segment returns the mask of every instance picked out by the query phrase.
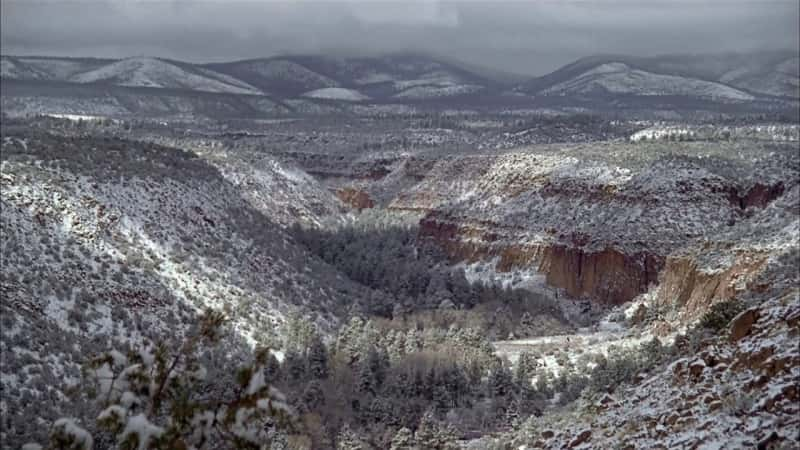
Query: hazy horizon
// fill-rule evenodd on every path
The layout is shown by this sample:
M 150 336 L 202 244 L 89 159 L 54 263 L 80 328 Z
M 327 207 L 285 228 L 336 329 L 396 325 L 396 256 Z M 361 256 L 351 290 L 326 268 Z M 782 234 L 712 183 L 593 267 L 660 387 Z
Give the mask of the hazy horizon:
M 676 0 L 649 2 L 606 0 L 571 2 L 450 2 L 428 1 L 398 2 L 372 1 L 349 2 L 269 1 L 232 2 L 180 1 L 152 2 L 113 0 L 71 2 L 7 0 L 3 2 L 0 53 L 8 55 L 115 58 L 151 56 L 197 63 L 229 61 L 291 54 L 368 55 L 403 53 L 422 53 L 509 73 L 532 76 L 541 75 L 580 58 L 600 54 L 620 54 L 639 56 L 792 50 L 800 50 L 798 26 L 798 1 L 713 1 L 701 3 Z

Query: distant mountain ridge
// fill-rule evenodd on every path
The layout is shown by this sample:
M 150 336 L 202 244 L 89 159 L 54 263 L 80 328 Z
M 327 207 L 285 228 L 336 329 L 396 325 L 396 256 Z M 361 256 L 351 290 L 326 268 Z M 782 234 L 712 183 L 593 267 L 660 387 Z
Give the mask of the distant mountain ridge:
M 533 78 L 517 87 L 517 91 L 529 94 L 542 93 L 556 85 L 574 80 L 601 66 L 612 64 L 627 66 L 627 70 L 661 77 L 670 76 L 718 84 L 720 90 L 726 86 L 749 94 L 796 98 L 800 97 L 800 59 L 793 51 L 772 51 L 766 52 L 707 54 L 701 55 L 678 54 L 649 57 L 638 57 L 622 55 L 599 55 L 582 58 L 542 77 Z M 647 82 L 653 80 L 644 80 L 640 86 L 648 86 Z
M 427 57 L 416 55 L 392 55 L 381 57 L 340 58 L 323 56 L 285 56 L 208 64 L 193 64 L 160 58 L 136 57 L 119 60 L 98 60 L 34 57 L 2 56 L 0 75 L 7 80 L 66 82 L 84 84 L 99 84 L 119 86 L 181 89 L 220 93 L 274 96 L 278 98 L 297 98 L 321 89 L 338 88 L 358 91 L 343 100 L 379 98 L 403 98 L 418 99 L 448 97 L 480 92 L 497 83 L 462 68 Z
M 355 110 L 364 105 L 422 105 L 447 108 L 473 107 L 520 108 L 577 107 L 587 110 L 632 109 L 649 110 L 722 110 L 767 111 L 792 109 L 800 98 L 800 59 L 789 50 L 759 53 L 638 57 L 619 55 L 600 55 L 582 58 L 551 73 L 522 81 L 504 72 L 423 54 L 405 53 L 380 56 L 339 57 L 318 55 L 292 55 L 205 64 L 197 64 L 155 57 L 113 59 L 0 56 L 0 79 L 3 83 L 3 110 L 20 114 L 41 113 L 179 115 L 200 115 L 212 117 L 256 117 L 291 114 L 323 114 Z

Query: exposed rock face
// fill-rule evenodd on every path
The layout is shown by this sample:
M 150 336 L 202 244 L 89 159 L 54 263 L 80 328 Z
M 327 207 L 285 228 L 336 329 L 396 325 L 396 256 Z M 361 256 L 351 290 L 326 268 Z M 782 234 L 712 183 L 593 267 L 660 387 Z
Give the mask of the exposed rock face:
M 354 208 L 359 210 L 373 208 L 375 205 L 368 193 L 362 190 L 350 187 L 338 189 L 336 192 L 336 196 L 344 203 Z
M 428 216 L 421 221 L 420 233 L 439 242 L 454 259 L 473 262 L 498 257 L 497 270 L 502 272 L 521 267 L 531 267 L 545 274 L 548 284 L 563 289 L 572 297 L 587 297 L 606 304 L 617 304 L 626 301 L 647 290 L 648 286 L 657 282 L 659 273 L 664 263 L 662 257 L 644 252 L 627 253 L 611 247 L 597 251 L 586 250 L 579 246 L 542 242 L 534 244 L 507 245 L 493 232 L 461 228 L 453 223 L 437 221 L 435 217 Z M 466 234 L 478 239 L 461 240 Z
M 568 448 L 573 448 L 578 446 L 588 441 L 591 437 L 591 430 L 586 429 L 581 432 L 578 436 L 576 436 L 574 440 L 569 443 Z
M 744 311 L 738 315 L 731 321 L 730 328 L 730 338 L 733 343 L 741 339 L 750 333 L 753 325 L 758 318 L 758 309 L 750 309 L 745 311 Z
M 456 260 L 476 261 L 497 258 L 497 270 L 504 271 L 519 267 L 530 267 L 544 273 L 549 284 L 563 289 L 570 295 L 609 304 L 625 303 L 655 284 L 663 283 L 662 300 L 685 307 L 688 313 L 696 316 L 711 302 L 731 297 L 759 274 L 767 254 L 757 250 L 738 253 L 732 265 L 710 269 L 697 264 L 695 257 L 684 252 L 717 241 L 717 236 L 746 231 L 753 212 L 767 207 L 796 183 L 797 159 L 786 145 L 774 160 L 742 148 L 736 160 L 727 153 L 723 162 L 706 147 L 693 148 L 692 144 L 673 145 L 669 157 L 660 148 L 628 146 L 616 143 L 612 149 L 600 144 L 557 149 L 546 147 L 499 155 L 456 157 L 439 160 L 420 183 L 398 195 L 389 207 L 430 211 L 421 222 L 421 234 L 437 241 Z
M 569 295 L 576 297 L 587 297 L 603 303 L 613 304 L 626 301 L 647 290 L 649 285 L 656 282 L 659 271 L 663 265 L 663 258 L 643 252 L 627 254 L 615 249 L 605 249 L 598 252 L 585 252 L 580 248 L 559 245 L 546 248 L 537 270 L 546 274 L 547 282 L 554 286 L 564 288 Z
M 766 442 L 779 448 L 796 448 L 799 441 L 797 430 L 800 425 L 800 391 L 797 386 L 797 376 L 800 365 L 800 349 L 797 345 L 797 330 L 792 325 L 792 318 L 800 316 L 800 293 L 797 288 L 797 274 L 777 265 L 767 272 L 781 282 L 760 303 L 740 316 L 756 319 L 748 325 L 748 334 L 732 342 L 725 333 L 701 342 L 696 350 L 648 375 L 636 383 L 618 388 L 614 395 L 618 401 L 598 402 L 561 415 L 551 415 L 543 420 L 536 418 L 530 419 L 530 429 L 524 425 L 514 448 L 544 448 L 548 449 L 579 448 L 755 448 Z M 537 431 L 545 426 L 560 430 L 542 440 L 533 432 L 528 439 L 523 437 L 528 430 Z M 764 295 L 751 292 L 744 296 Z
M 766 254 L 743 254 L 736 257 L 730 266 L 721 270 L 704 270 L 698 266 L 698 262 L 690 256 L 679 256 L 667 258 L 665 266 L 660 278 L 658 295 L 659 301 L 665 304 L 674 304 L 681 309 L 686 318 L 696 318 L 707 310 L 708 306 L 714 302 L 729 299 L 738 291 L 743 290 L 763 269 L 767 256 Z
M 746 209 L 750 207 L 756 207 L 763 208 L 770 202 L 774 200 L 784 192 L 784 184 L 781 182 L 771 185 L 765 185 L 758 182 L 743 194 L 745 195 L 739 195 L 737 191 L 733 193 L 731 199 L 742 209 Z

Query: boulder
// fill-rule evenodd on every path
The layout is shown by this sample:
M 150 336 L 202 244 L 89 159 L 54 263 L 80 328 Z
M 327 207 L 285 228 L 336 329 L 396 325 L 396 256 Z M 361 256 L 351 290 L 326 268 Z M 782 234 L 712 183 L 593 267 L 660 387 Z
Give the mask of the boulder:
M 758 318 L 758 309 L 749 309 L 742 312 L 732 319 L 729 326 L 730 328 L 730 341 L 734 343 L 740 340 L 749 334 L 753 325 Z
M 585 429 L 578 434 L 578 436 L 569 443 L 568 448 L 573 448 L 578 446 L 588 441 L 591 437 L 591 430 Z
M 696 380 L 699 379 L 707 365 L 705 363 L 702 359 L 698 358 L 691 362 L 688 367 L 689 372 L 692 378 Z

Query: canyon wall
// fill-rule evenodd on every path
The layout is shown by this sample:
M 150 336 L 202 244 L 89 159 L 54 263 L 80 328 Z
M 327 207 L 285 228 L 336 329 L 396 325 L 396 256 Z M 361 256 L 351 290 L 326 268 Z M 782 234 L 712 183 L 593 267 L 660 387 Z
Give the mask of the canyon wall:
M 750 285 L 763 270 L 768 252 L 756 248 L 733 250 L 727 242 L 740 241 L 776 212 L 769 209 L 789 191 L 796 191 L 798 173 L 796 159 L 787 148 L 769 158 L 756 150 L 749 154 L 739 154 L 740 160 L 727 157 L 720 163 L 715 155 L 698 155 L 691 147 L 688 155 L 654 153 L 620 165 L 624 158 L 587 158 L 586 148 L 544 152 L 528 151 L 506 154 L 444 159 L 438 162 L 421 182 L 397 196 L 389 207 L 429 212 L 420 222 L 420 236 L 438 242 L 455 261 L 484 261 L 496 259 L 499 272 L 526 267 L 543 273 L 549 285 L 563 289 L 570 297 L 587 298 L 603 304 L 621 304 L 659 284 L 659 297 L 696 316 L 714 302 L 729 298 Z M 725 262 L 707 265 L 702 252 L 712 252 Z M 634 151 L 626 145 L 617 144 L 624 151 Z M 648 147 L 638 148 L 645 154 Z

